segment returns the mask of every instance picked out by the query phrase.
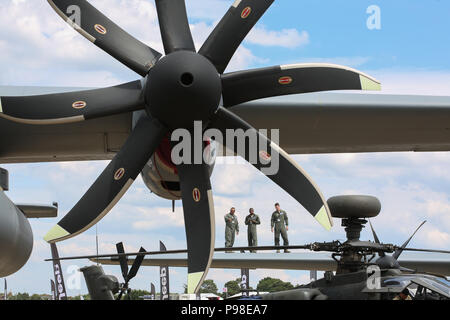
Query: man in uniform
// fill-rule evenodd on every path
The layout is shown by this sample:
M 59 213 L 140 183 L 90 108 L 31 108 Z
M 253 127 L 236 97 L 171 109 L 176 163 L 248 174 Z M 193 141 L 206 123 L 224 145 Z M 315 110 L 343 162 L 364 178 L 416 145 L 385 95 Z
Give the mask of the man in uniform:
M 225 222 L 226 226 L 225 231 L 225 247 L 228 248 L 232 248 L 234 244 L 235 238 L 235 234 L 239 236 L 239 226 L 237 218 L 235 214 L 235 207 L 231 208 L 229 213 L 225 215 Z M 229 252 L 233 252 L 231 251 L 226 251 Z
M 260 223 L 260 219 L 259 216 L 254 213 L 254 209 L 250 207 L 249 212 L 250 214 L 246 217 L 245 222 L 245 223 L 248 227 L 248 246 L 251 247 L 257 247 L 257 225 L 261 224 Z M 257 252 L 252 250 L 251 252 Z
M 279 203 L 275 203 L 275 212 L 273 212 L 271 219 L 271 231 L 274 232 L 275 238 L 275 246 L 280 246 L 280 233 L 283 239 L 284 246 L 288 246 L 289 242 L 287 232 L 289 230 L 288 223 L 288 218 L 287 213 L 283 210 L 281 210 Z M 284 253 L 290 253 L 286 248 Z M 277 249 L 277 253 L 281 252 Z

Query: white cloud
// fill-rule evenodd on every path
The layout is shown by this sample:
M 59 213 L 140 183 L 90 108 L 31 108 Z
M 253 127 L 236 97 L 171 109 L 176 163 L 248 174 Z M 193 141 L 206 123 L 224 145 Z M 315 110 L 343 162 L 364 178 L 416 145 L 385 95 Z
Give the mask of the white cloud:
M 436 246 L 448 249 L 448 247 L 450 243 L 450 233 L 446 232 L 443 232 L 437 229 L 429 230 L 426 234 L 426 239 L 427 243 L 431 246 L 436 247 Z
M 308 32 L 304 31 L 300 32 L 295 29 L 283 29 L 280 31 L 267 30 L 264 26 L 260 27 L 257 27 L 252 30 L 247 37 L 246 42 L 263 46 L 273 46 L 289 48 L 294 48 L 305 45 L 309 44 L 310 40 Z
M 247 195 L 251 193 L 252 186 L 252 182 L 256 175 L 257 171 L 253 168 L 247 165 L 241 164 L 217 164 L 214 172 L 215 184 L 215 192 L 227 195 L 242 196 Z
M 40 85 L 86 87 L 99 87 L 113 85 L 138 78 L 136 74 L 81 36 L 63 21 L 46 2 L 5 0 L 1 5 L 0 16 L 0 76 L 0 85 Z M 129 33 L 158 51 L 164 52 L 162 44 L 156 10 L 153 1 L 139 0 L 124 1 L 120 0 L 93 0 L 92 4 Z M 199 48 L 230 5 L 221 1 L 213 1 L 205 5 L 204 1 L 191 1 L 187 7 L 191 18 L 204 20 L 192 22 L 191 27 L 196 46 Z M 278 31 L 273 31 L 262 28 L 249 38 L 249 42 L 267 45 L 279 45 L 289 47 L 294 44 L 302 44 L 308 36 L 293 29 Z M 252 65 L 268 61 L 257 57 L 246 46 L 241 46 L 232 59 L 228 71 L 244 70 Z M 259 40 L 261 36 L 266 36 L 269 41 L 263 43 Z
M 166 227 L 184 227 L 184 222 L 183 211 L 180 209 L 172 212 L 171 208 L 152 208 L 134 207 L 133 209 L 139 216 L 139 220 L 135 221 L 132 225 L 134 229 L 141 230 L 149 230 L 160 229 Z

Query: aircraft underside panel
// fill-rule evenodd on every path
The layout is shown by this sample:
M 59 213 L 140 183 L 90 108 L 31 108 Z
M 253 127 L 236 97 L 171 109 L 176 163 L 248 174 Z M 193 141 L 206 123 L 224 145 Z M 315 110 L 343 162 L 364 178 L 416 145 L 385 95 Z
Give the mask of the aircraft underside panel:
M 308 94 L 266 99 L 240 105 L 232 108 L 234 112 L 255 127 L 262 129 L 280 129 L 280 146 L 291 154 L 365 152 L 416 151 L 450 151 L 450 97 L 416 96 L 402 96 L 366 94 L 320 93 L 322 94 Z M 38 126 L 14 123 L 0 117 L 0 163 L 14 163 L 37 162 L 93 160 L 110 160 L 121 147 L 132 130 L 132 114 L 128 113 L 74 124 Z M 22 88 L 0 87 L 0 95 L 30 94 L 67 91 L 72 89 Z

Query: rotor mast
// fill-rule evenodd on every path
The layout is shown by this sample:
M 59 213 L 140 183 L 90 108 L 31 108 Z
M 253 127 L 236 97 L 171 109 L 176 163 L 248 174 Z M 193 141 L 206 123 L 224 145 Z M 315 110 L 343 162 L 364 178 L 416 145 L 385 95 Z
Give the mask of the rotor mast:
M 342 219 L 342 227 L 345 227 L 347 240 L 342 247 L 342 252 L 333 254 L 333 258 L 338 262 L 337 274 L 356 272 L 363 270 L 366 263 L 366 258 L 367 254 L 363 252 L 356 246 L 344 246 L 347 244 L 351 244 L 360 242 L 360 238 L 361 232 L 367 222 L 366 218 L 376 217 L 381 210 L 381 203 L 377 198 L 369 196 L 341 196 L 331 198 L 327 201 L 333 217 Z

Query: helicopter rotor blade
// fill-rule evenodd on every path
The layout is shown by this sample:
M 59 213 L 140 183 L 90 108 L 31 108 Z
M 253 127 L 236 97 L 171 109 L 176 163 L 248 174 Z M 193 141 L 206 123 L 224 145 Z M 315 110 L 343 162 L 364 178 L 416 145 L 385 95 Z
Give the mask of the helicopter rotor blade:
M 128 282 L 134 278 L 136 276 L 139 269 L 142 263 L 145 256 L 143 253 L 147 252 L 146 251 L 143 247 L 141 247 L 139 253 L 134 261 L 134 262 L 127 277 L 127 282 Z
M 427 249 L 409 248 L 397 248 L 400 249 L 403 251 L 409 251 L 422 252 L 439 253 L 450 254 L 450 251 L 445 250 L 433 249 Z
M 399 249 L 397 249 L 393 255 L 393 258 L 398 259 L 399 257 L 405 249 L 411 240 L 418 231 L 427 221 L 423 221 L 410 237 Z
M 125 253 L 124 246 L 122 242 L 116 244 L 116 248 L 119 255 L 120 254 L 118 258 L 119 259 L 122 275 L 124 279 L 125 282 L 128 274 L 128 271 L 127 256 L 121 255 Z
M 373 237 L 376 243 L 379 244 L 381 243 L 378 237 L 372 224 L 370 220 L 369 221 L 370 226 L 373 236 Z M 380 257 L 386 256 L 384 252 L 379 252 Z

